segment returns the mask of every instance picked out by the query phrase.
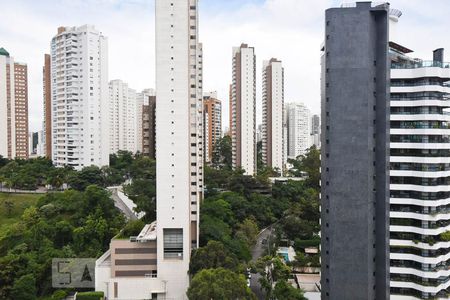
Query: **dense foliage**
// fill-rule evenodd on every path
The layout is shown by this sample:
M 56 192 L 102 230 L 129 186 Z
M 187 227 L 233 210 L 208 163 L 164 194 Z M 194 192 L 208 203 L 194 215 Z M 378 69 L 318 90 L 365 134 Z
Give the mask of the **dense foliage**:
M 107 191 L 99 187 L 93 185 L 87 187 L 84 192 L 72 190 L 61 193 L 49 193 L 41 198 L 36 205 L 26 209 L 18 223 L 12 225 L 0 241 L 0 299 L 34 299 L 36 295 L 51 295 L 53 291 L 51 287 L 51 259 L 57 257 L 98 257 L 108 248 L 110 239 L 119 232 L 125 223 L 123 216 L 117 211 Z
M 239 275 L 229 270 L 222 268 L 218 268 L 216 269 L 205 269 L 196 274 L 193 278 L 187 293 L 189 299 L 204 300 L 218 299 L 225 300 L 234 300 L 238 299 L 243 300 L 252 300 L 257 298 L 255 296 L 247 286 L 244 275 Z
M 236 275 L 245 273 L 251 258 L 251 249 L 255 244 L 259 229 L 275 224 L 277 235 L 276 240 L 287 239 L 295 242 L 294 246 L 297 250 L 301 250 L 308 246 L 317 246 L 320 241 L 318 234 L 320 229 L 319 222 L 319 206 L 320 154 L 316 148 L 311 148 L 308 154 L 290 162 L 294 165 L 291 175 L 306 178 L 302 181 L 278 182 L 272 185 L 268 183 L 268 177 L 276 176 L 277 172 L 261 165 L 257 176 L 245 176 L 243 170 L 231 170 L 231 167 L 223 163 L 205 167 L 206 196 L 201 207 L 200 240 L 200 248 L 194 251 L 191 258 L 190 273 L 193 274 L 204 295 L 215 292 L 211 284 L 199 283 L 200 280 L 212 280 L 212 271 L 221 268 L 225 268 Z M 256 270 L 263 275 L 262 285 L 269 299 L 305 299 L 301 291 L 294 288 L 286 280 L 292 271 L 291 266 L 285 264 L 276 255 L 272 253 L 256 263 Z M 310 257 L 302 257 L 300 251 L 297 255 L 302 266 L 318 266 L 318 255 Z M 274 268 L 271 272 L 267 272 L 269 264 Z M 197 276 L 206 270 L 208 275 Z M 221 149 L 221 157 L 228 157 Z M 220 299 L 212 297 L 207 299 Z

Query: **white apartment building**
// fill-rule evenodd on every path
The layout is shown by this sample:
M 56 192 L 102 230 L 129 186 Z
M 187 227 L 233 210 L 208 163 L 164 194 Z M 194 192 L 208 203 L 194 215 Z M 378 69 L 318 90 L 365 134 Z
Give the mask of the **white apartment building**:
M 136 148 L 138 152 L 142 153 L 144 149 L 143 142 L 143 106 L 145 105 L 149 105 L 149 97 L 151 96 L 155 96 L 155 90 L 153 89 L 145 89 L 141 92 L 136 94 L 136 136 L 137 140 L 136 144 Z
M 108 77 L 108 53 L 107 38 L 100 32 L 90 25 L 86 25 L 79 27 L 60 27 L 56 36 L 51 41 L 51 70 L 52 154 L 53 163 L 57 166 L 71 166 L 78 170 L 86 166 L 95 165 L 101 167 L 109 164 L 109 154 L 110 148 L 109 137 L 109 100 Z
M 239 47 L 233 47 L 233 74 L 231 92 L 231 127 L 233 168 L 240 168 L 244 169 L 246 175 L 254 175 L 256 172 L 256 95 L 256 60 L 254 48 L 250 47 L 246 44 L 243 44 Z
M 262 109 L 263 113 L 262 134 L 262 155 L 264 163 L 269 167 L 276 169 L 278 169 L 282 174 L 285 161 L 283 144 L 284 146 L 283 114 L 284 110 L 284 69 L 281 62 L 274 58 L 268 61 L 264 61 L 262 74 L 263 78 Z
M 286 122 L 288 139 L 287 137 L 287 152 L 288 158 L 294 159 L 300 155 L 305 155 L 308 149 L 312 146 L 311 131 L 311 115 L 310 111 L 304 104 L 300 103 L 290 103 L 286 105 L 286 114 L 287 118 Z
M 16 62 L 4 48 L 0 48 L 0 155 L 6 158 L 12 159 L 17 158 L 27 159 L 29 157 L 28 128 L 28 68 L 26 64 Z
M 407 300 L 420 299 L 448 299 L 450 295 L 450 240 L 448 236 L 450 232 L 450 86 L 450 63 L 443 63 L 443 49 L 434 50 L 433 61 L 425 61 L 407 56 L 412 51 L 401 45 L 391 42 L 390 51 L 392 60 L 391 79 L 391 128 L 390 145 L 391 149 L 390 194 L 390 247 L 391 299 Z
M 156 0 L 156 89 L 157 93 L 156 118 L 157 203 L 157 222 L 147 225 L 138 237 L 124 243 L 111 242 L 111 250 L 97 261 L 96 274 L 96 289 L 105 291 L 108 299 L 187 299 L 186 293 L 189 286 L 189 277 L 188 273 L 191 251 L 198 247 L 199 206 L 203 196 L 203 142 L 202 51 L 202 47 L 198 40 L 198 0 Z M 117 247 L 126 248 L 118 252 L 131 254 L 126 266 L 114 267 L 117 260 Z M 136 258 L 142 253 L 142 260 L 130 262 Z M 146 248 L 146 250 L 136 250 L 132 248 Z
M 138 139 L 138 119 L 142 119 L 137 116 L 138 110 L 137 106 L 138 106 L 136 91 L 128 87 L 128 84 L 120 80 L 112 80 L 109 84 L 110 107 L 109 108 L 110 114 L 109 118 L 110 122 L 110 127 L 109 131 L 110 137 L 110 154 L 116 153 L 120 150 L 130 151 L 130 152 L 134 153 L 138 151 L 138 140 L 141 141 L 141 138 Z

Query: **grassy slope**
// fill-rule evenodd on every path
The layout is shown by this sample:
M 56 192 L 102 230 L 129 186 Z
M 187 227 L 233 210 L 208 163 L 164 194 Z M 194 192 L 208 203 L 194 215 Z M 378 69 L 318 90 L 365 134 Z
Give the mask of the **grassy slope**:
M 0 193 L 0 237 L 2 237 L 5 232 L 11 224 L 18 222 L 24 210 L 29 207 L 35 205 L 37 201 L 42 195 L 36 194 L 16 194 Z M 8 201 L 13 204 L 13 206 L 9 215 L 7 207 L 4 203 Z

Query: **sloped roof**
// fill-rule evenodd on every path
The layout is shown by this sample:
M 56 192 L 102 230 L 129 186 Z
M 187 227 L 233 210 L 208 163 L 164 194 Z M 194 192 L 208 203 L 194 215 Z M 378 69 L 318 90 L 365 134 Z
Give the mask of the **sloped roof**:
M 7 56 L 9 57 L 10 55 L 9 54 L 4 48 L 0 48 L 0 55 Z

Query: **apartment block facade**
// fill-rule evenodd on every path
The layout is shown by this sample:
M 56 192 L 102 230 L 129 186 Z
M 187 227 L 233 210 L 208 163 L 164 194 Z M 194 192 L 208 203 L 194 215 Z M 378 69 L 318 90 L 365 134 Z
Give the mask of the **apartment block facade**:
M 254 175 L 256 172 L 256 81 L 256 58 L 254 48 L 250 47 L 246 44 L 243 44 L 239 47 L 233 48 L 233 75 L 231 91 L 231 128 L 230 128 L 232 140 L 232 160 L 233 168 L 240 168 L 244 169 L 246 175 Z
M 156 159 L 156 96 L 146 96 L 142 110 L 142 148 L 143 146 L 142 154 L 151 158 Z
M 138 115 L 137 117 L 138 110 L 137 95 L 135 90 L 129 88 L 128 84 L 120 80 L 112 80 L 109 84 L 109 119 L 110 123 L 109 127 L 110 141 L 110 154 L 116 153 L 120 150 L 129 151 L 135 154 L 138 150 L 138 140 L 141 141 L 141 136 L 138 136 Z
M 204 138 L 205 162 L 211 162 L 212 160 L 215 147 L 219 140 L 222 136 L 222 106 L 221 101 L 218 99 L 216 91 L 212 93 L 205 93 L 203 98 L 204 104 L 204 118 L 203 122 L 204 126 Z
M 59 27 L 57 35 L 51 40 L 51 66 L 52 138 L 52 158 L 55 166 L 71 166 L 78 170 L 90 165 L 103 166 L 109 165 L 109 154 L 110 150 L 109 135 L 109 99 L 108 76 L 108 51 L 107 38 L 93 26 L 85 25 L 80 27 Z
M 390 69 L 389 64 L 389 3 L 379 4 L 368 2 L 357 2 L 355 5 L 328 9 L 325 15 L 325 41 L 322 51 L 322 102 L 321 204 L 321 298 L 325 300 L 329 299 L 378 300 L 389 299 L 389 98 Z
M 136 129 L 137 142 L 136 147 L 138 152 L 142 153 L 146 152 L 149 156 L 149 148 L 144 148 L 149 146 L 150 141 L 146 140 L 147 145 L 144 145 L 144 136 L 149 133 L 144 131 L 144 127 L 148 130 L 152 128 L 154 133 L 155 122 L 155 118 L 153 115 L 152 124 L 144 124 L 144 118 L 150 118 L 149 113 L 156 109 L 156 102 L 153 103 L 153 108 L 151 108 L 149 112 L 148 105 L 152 105 L 149 99 L 151 96 L 153 100 L 156 101 L 154 89 L 145 89 L 136 95 L 136 123 L 137 131 Z M 155 158 L 154 153 L 155 152 L 154 147 L 155 142 L 153 142 L 153 148 L 151 157 Z M 153 139 L 154 141 L 154 134 Z M 149 119 L 146 120 L 149 121 Z
M 43 133 L 42 138 L 40 142 L 42 145 L 43 153 L 47 158 L 52 159 L 52 118 L 51 85 L 51 58 L 50 54 L 44 54 L 43 79 L 43 106 L 44 114 L 43 129 Z
M 287 136 L 286 141 L 286 148 L 287 158 L 294 159 L 301 155 L 305 155 L 308 149 L 312 146 L 311 133 L 311 114 L 309 109 L 302 103 L 289 103 L 285 105 L 285 116 L 286 132 Z
M 263 63 L 262 82 L 263 86 L 262 99 L 262 157 L 264 162 L 267 166 L 278 170 L 282 173 L 284 168 L 285 160 L 283 146 L 285 142 L 285 138 L 283 127 L 284 97 L 284 69 L 282 65 L 282 62 L 274 58 Z
M 448 299 L 450 295 L 450 239 L 448 235 L 450 231 L 450 196 L 449 192 L 450 176 L 450 131 L 449 127 L 450 99 L 450 63 L 444 63 L 444 49 L 434 50 L 433 59 L 428 61 L 410 57 L 411 50 L 394 42 L 390 42 L 391 61 L 391 128 L 390 143 L 391 150 L 390 167 L 390 253 L 391 299 Z
M 12 159 L 17 158 L 27 159 L 29 155 L 28 122 L 28 69 L 26 64 L 16 62 L 4 48 L 0 48 L 0 155 L 6 158 Z

